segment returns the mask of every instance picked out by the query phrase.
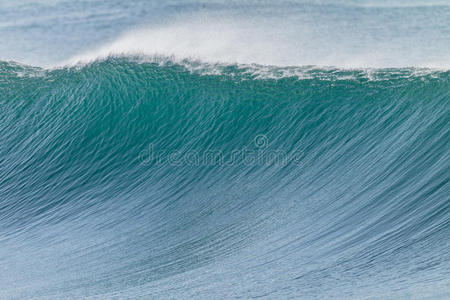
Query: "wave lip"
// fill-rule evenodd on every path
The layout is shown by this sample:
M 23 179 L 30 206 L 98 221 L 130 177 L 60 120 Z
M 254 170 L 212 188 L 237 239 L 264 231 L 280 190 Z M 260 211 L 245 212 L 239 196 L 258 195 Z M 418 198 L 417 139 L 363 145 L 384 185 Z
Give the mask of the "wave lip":
M 174 60 L 197 60 L 206 63 L 251 64 L 281 66 L 311 66 L 349 68 L 401 68 L 408 67 L 450 69 L 450 57 L 447 49 L 446 34 L 437 31 L 435 26 L 427 25 L 430 18 L 436 18 L 436 22 L 446 22 L 446 7 L 441 15 L 436 15 L 435 8 L 424 8 L 422 15 L 404 21 L 405 14 L 415 16 L 416 12 L 414 8 L 407 8 L 391 11 L 387 9 L 314 5 L 286 4 L 278 6 L 261 6 L 245 15 L 236 8 L 218 12 L 214 10 L 190 14 L 186 13 L 173 18 L 170 23 L 154 24 L 127 31 L 111 42 L 74 56 L 62 64 L 85 63 L 116 56 L 170 57 Z M 409 27 L 413 26 L 416 31 L 406 34 L 404 22 L 409 22 Z M 348 19 L 357 20 L 358 26 L 352 26 Z M 381 10 L 375 15 L 373 10 Z M 389 26 L 389 30 L 383 26 Z
M 286 66 L 303 66 L 308 65 L 344 67 L 348 68 L 423 67 L 448 69 L 450 64 L 448 49 L 449 6 L 443 5 L 441 1 L 410 1 L 406 4 L 400 1 L 283 1 L 275 4 L 264 1 L 223 2 L 217 1 L 181 3 L 177 0 L 166 4 L 156 3 L 150 4 L 142 0 L 136 0 L 132 6 L 117 2 L 105 4 L 98 1 L 65 5 L 65 1 L 56 1 L 51 4 L 29 1 L 19 9 L 15 4 L 0 7 L 4 20 L 0 25 L 0 32 L 4 41 L 0 46 L 0 59 L 20 61 L 28 64 L 53 67 L 63 64 L 121 55 L 172 56 L 178 60 L 191 59 L 211 63 L 252 64 Z M 35 13 L 43 10 L 44 16 Z M 117 39 L 115 33 L 121 34 Z

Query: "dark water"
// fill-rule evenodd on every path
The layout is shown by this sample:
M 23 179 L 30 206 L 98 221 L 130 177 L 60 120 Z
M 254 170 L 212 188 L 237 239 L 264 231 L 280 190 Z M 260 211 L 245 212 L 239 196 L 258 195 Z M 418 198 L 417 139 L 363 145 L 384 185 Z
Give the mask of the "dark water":
M 329 298 L 445 298 L 449 296 L 450 261 L 449 136 L 450 72 L 415 68 L 364 70 L 345 70 L 333 68 L 288 68 L 224 65 L 216 74 L 200 63 L 194 71 L 174 63 L 145 63 L 125 58 L 113 58 L 85 65 L 50 70 L 4 62 L 0 64 L 0 298 L 6 298 L 217 298 Z

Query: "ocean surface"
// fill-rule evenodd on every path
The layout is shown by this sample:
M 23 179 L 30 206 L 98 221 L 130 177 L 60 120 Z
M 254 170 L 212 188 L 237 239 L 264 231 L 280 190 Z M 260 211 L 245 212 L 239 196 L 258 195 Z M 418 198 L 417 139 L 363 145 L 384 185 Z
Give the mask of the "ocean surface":
M 422 0 L 210 1 L 0 0 L 0 299 L 344 299 L 450 299 L 450 0 Z

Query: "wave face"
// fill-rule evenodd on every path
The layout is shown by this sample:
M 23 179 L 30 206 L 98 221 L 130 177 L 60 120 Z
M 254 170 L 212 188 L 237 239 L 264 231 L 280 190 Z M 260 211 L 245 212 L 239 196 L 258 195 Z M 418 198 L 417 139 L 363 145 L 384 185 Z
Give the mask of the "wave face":
M 189 61 L 191 68 L 171 63 L 139 63 L 130 58 L 114 58 L 79 67 L 48 70 L 4 62 L 0 62 L 0 286 L 0 298 L 169 298 L 298 297 L 321 298 L 402 298 L 445 297 L 449 295 L 450 255 L 449 146 L 450 72 L 413 69 L 353 70 L 225 65 L 210 66 Z

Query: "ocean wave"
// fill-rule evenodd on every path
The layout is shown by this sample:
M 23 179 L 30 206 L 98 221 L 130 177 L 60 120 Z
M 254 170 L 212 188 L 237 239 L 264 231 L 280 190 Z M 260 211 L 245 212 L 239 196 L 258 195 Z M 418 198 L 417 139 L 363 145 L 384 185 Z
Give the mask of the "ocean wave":
M 158 298 L 265 297 L 281 298 L 307 295 L 311 297 L 434 297 L 447 295 L 449 209 L 448 197 L 450 84 L 448 71 L 409 69 L 350 70 L 310 67 L 301 68 L 207 64 L 191 61 L 180 64 L 167 58 L 158 63 L 129 58 L 108 58 L 73 67 L 45 69 L 4 62 L 0 63 L 0 234 L 1 298 L 117 297 L 124 298 L 154 297 Z M 212 66 L 220 72 L 204 72 Z M 291 71 L 303 75 L 286 76 Z

